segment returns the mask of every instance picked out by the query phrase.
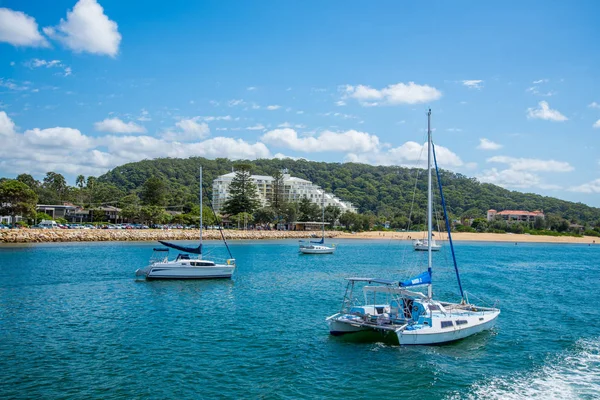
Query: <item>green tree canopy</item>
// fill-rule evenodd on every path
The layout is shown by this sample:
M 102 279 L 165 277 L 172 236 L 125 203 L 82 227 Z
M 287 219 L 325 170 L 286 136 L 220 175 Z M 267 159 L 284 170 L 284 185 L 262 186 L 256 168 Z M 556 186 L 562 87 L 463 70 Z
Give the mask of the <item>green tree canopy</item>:
M 25 217 L 33 216 L 35 214 L 38 197 L 35 192 L 22 182 L 15 180 L 6 180 L 0 184 L 0 215 L 10 215 L 14 227 L 17 215 Z
M 165 206 L 166 186 L 162 179 L 155 177 L 150 177 L 144 184 L 140 193 L 140 197 L 144 205 L 159 206 Z

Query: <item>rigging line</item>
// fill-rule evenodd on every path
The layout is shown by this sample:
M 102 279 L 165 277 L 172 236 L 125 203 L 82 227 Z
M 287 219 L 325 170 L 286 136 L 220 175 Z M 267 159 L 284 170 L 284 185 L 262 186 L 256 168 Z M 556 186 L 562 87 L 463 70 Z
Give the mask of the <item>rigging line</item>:
M 462 299 L 465 298 L 461 282 L 455 255 L 453 243 L 451 236 L 451 229 L 447 212 L 446 205 L 442 189 L 441 180 L 437 163 L 436 155 L 435 150 L 435 146 L 432 141 L 432 149 L 436 173 L 442 204 L 448 234 L 448 238 L 451 250 L 457 279 Z

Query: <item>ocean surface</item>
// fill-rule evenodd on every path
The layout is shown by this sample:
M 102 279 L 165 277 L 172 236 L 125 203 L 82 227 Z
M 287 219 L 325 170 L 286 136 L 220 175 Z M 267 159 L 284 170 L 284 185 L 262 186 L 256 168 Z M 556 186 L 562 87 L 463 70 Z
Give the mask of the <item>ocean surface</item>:
M 324 318 L 339 311 L 348 275 L 401 279 L 424 269 L 425 254 L 412 251 L 409 242 L 338 240 L 339 247 L 335 255 L 299 255 L 296 241 L 231 242 L 238 266 L 234 279 L 210 281 L 136 281 L 135 270 L 146 265 L 155 243 L 88 243 L 0 246 L 0 398 L 88 399 L 141 398 L 171 399 L 218 398 L 310 399 L 317 398 L 494 399 L 600 399 L 600 245 L 531 244 L 460 242 L 456 246 L 462 281 L 472 303 L 498 304 L 502 311 L 495 329 L 449 345 L 404 347 L 381 343 L 360 343 L 330 336 Z M 434 293 L 441 300 L 457 300 L 458 288 L 447 250 L 434 255 Z M 225 257 L 223 244 L 211 241 L 205 245 L 211 257 Z

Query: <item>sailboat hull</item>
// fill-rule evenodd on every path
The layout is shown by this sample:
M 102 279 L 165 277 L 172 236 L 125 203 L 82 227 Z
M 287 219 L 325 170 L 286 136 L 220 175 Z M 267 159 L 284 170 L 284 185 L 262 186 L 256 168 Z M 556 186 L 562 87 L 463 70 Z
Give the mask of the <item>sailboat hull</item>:
M 335 250 L 335 247 L 321 246 L 302 246 L 304 247 L 300 247 L 299 251 L 304 254 L 333 254 Z
M 217 264 L 213 266 L 189 266 L 173 263 L 157 263 L 136 271 L 136 275 L 141 276 L 145 276 L 146 279 L 220 279 L 230 279 L 235 269 L 235 265 L 221 265 Z

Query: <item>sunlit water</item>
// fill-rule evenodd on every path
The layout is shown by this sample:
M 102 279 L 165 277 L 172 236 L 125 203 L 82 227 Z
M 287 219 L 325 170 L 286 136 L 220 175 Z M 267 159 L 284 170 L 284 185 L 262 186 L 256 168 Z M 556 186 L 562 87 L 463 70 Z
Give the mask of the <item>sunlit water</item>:
M 411 251 L 409 243 L 341 240 L 335 255 L 298 255 L 296 241 L 231 242 L 238 265 L 233 281 L 135 281 L 134 270 L 145 265 L 155 243 L 80 243 L 0 247 L 0 398 L 368 398 L 485 398 L 496 399 L 529 398 L 600 398 L 600 314 L 599 310 L 600 246 L 577 245 L 458 243 L 457 249 L 463 283 L 473 303 L 499 304 L 502 311 L 496 329 L 449 345 L 426 347 L 402 347 L 379 343 L 355 343 L 329 336 L 325 318 L 339 310 L 345 286 L 344 277 L 360 275 L 396 279 L 420 272 L 425 256 Z M 436 297 L 446 300 L 457 300 L 458 289 L 448 253 L 435 254 L 434 280 Z M 226 256 L 221 245 L 212 241 L 206 246 L 216 256 Z

